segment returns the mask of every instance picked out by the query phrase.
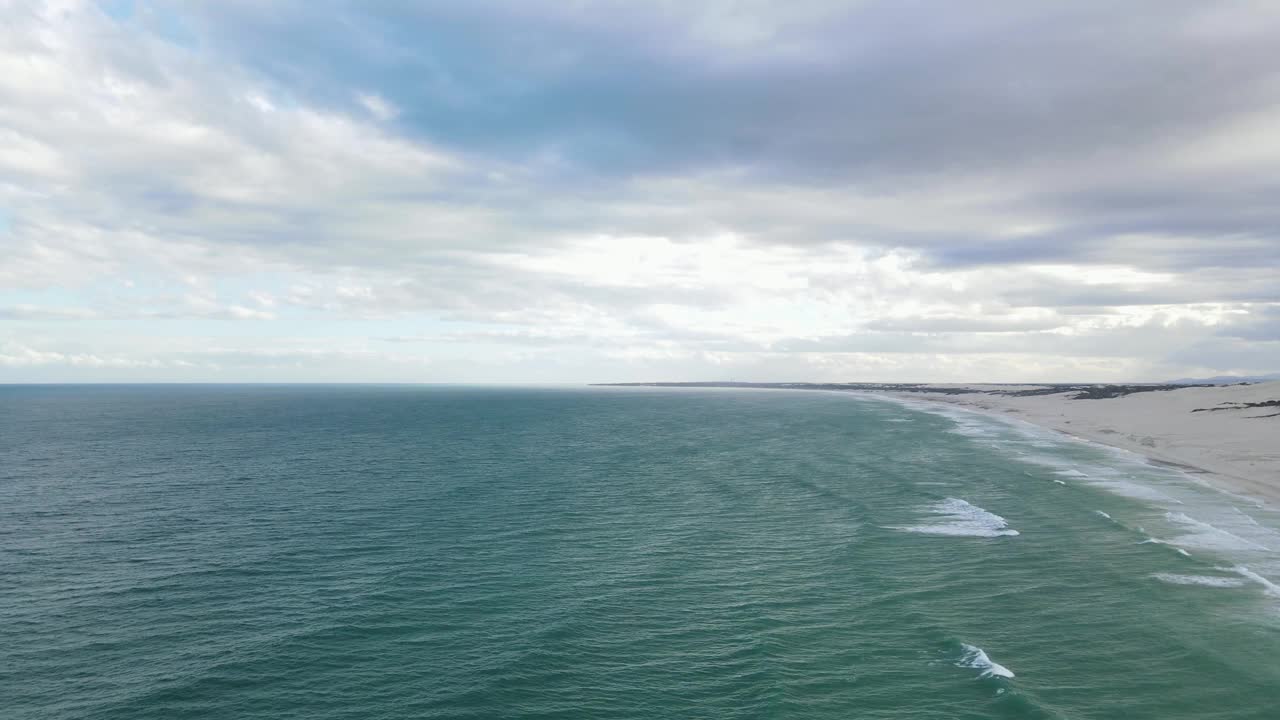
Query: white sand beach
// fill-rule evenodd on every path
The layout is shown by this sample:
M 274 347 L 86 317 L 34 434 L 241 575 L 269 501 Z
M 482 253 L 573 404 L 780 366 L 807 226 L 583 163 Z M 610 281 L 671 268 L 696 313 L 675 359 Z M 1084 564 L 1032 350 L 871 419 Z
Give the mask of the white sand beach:
M 968 385 L 950 387 L 974 390 L 967 394 L 921 393 L 890 393 L 914 400 L 928 400 L 1016 416 L 1020 419 L 1086 439 L 1136 452 L 1157 461 L 1178 465 L 1185 471 L 1200 474 L 1206 482 L 1227 491 L 1248 495 L 1270 503 L 1280 503 L 1280 406 L 1246 407 L 1250 403 L 1280 401 L 1280 380 L 1258 384 L 1185 388 L 1135 393 L 1108 399 L 1072 399 L 1076 392 L 1016 397 L 1007 393 L 1037 388 L 1033 386 Z

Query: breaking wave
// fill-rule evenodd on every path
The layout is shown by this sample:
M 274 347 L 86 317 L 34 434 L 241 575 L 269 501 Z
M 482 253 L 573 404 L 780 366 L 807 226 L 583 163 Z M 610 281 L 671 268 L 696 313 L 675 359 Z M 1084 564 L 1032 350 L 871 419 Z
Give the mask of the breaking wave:
M 1015 674 L 1007 668 L 991 660 L 982 648 L 967 644 L 961 644 L 963 654 L 956 666 L 980 670 L 979 677 L 984 678 L 996 677 L 1009 678 L 1014 678 Z
M 962 499 L 948 498 L 942 501 L 928 506 L 926 510 L 936 518 L 936 522 L 907 526 L 894 526 L 892 529 L 923 534 L 947 536 L 972 537 L 1018 536 L 1019 531 L 1009 528 L 1006 519 Z
M 1167 573 L 1155 573 L 1151 577 L 1166 583 L 1178 585 L 1189 585 L 1224 588 L 1229 587 L 1240 587 L 1244 585 L 1244 581 L 1237 578 L 1231 578 L 1215 576 L 1191 575 L 1186 575 Z

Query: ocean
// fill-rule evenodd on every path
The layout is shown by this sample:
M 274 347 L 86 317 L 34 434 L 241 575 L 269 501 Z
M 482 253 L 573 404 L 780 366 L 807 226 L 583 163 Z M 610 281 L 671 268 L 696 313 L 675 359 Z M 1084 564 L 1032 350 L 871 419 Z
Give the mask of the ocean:
M 0 394 L 0 716 L 8 720 L 228 718 L 242 719 L 557 718 L 1075 718 L 1275 720 L 1280 709 L 1280 512 L 1138 457 L 1005 420 L 953 409 L 833 393 L 783 391 L 393 386 L 5 386 Z

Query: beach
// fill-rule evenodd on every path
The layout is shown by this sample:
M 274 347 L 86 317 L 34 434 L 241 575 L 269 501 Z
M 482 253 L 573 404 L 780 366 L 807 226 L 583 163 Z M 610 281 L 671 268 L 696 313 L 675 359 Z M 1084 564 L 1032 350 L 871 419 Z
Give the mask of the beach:
M 1028 395 L 1020 393 L 1054 389 L 1050 386 L 968 385 L 929 385 L 935 392 L 885 392 L 896 397 L 942 403 L 1005 415 L 1084 439 L 1139 453 L 1155 461 L 1173 465 L 1225 491 L 1246 495 L 1270 503 L 1280 503 L 1280 407 L 1261 404 L 1280 400 L 1280 382 L 1204 387 L 1185 387 L 1133 393 L 1098 399 L 1077 398 L 1078 390 L 1050 394 Z
M 1024 421 L 1086 440 L 1137 453 L 1156 463 L 1174 467 L 1213 487 L 1274 505 L 1280 503 L 1280 381 L 1222 385 L 1140 384 L 1089 384 L 807 383 L 691 382 L 617 383 L 622 386 L 780 389 L 872 394 L 912 402 L 937 403 Z

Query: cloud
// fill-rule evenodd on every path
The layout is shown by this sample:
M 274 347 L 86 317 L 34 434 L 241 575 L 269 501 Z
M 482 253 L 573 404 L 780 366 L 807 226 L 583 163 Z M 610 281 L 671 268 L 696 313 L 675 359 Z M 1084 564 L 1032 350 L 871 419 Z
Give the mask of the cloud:
M 40 350 L 26 346 L 13 343 L 0 344 L 0 367 L 19 368 L 54 365 L 75 368 L 84 368 L 101 369 L 105 368 L 120 369 L 153 368 L 160 366 L 159 361 L 140 359 L 135 357 L 107 356 L 85 353 L 66 353 Z
M 766 203 L 739 219 L 734 211 L 716 215 L 734 231 L 752 235 L 764 213 L 771 223 L 802 221 L 804 228 L 784 241 L 821 244 L 837 232 L 868 233 L 867 242 L 925 248 L 946 261 L 993 263 L 1051 259 L 1108 262 L 1128 247 L 1144 250 L 1140 236 L 1196 231 L 1195 243 L 1178 254 L 1183 268 L 1205 261 L 1237 266 L 1261 249 L 1274 261 L 1278 213 L 1274 210 L 1276 149 L 1268 134 L 1280 110 L 1272 45 L 1280 14 L 1265 4 L 1152 3 L 1146 12 L 1090 2 L 1050 8 L 998 2 L 960 9 L 947 4 L 823 3 L 729 5 L 618 7 L 616 3 L 484 3 L 466 6 L 390 3 L 374 13 L 345 4 L 319 14 L 229 3 L 204 6 L 198 22 L 213 43 L 268 76 L 310 90 L 310 100 L 339 108 L 348 101 L 326 84 L 298 81 L 320 71 L 356 86 L 377 84 L 403 111 L 404 132 L 483 156 L 516 161 L 558 187 L 590 181 L 618 199 L 636 178 L 688 178 L 728 172 L 740 179 L 710 189 L 737 198 L 744 189 L 820 197 L 825 190 L 856 206 L 895 198 L 916 217 L 836 217 L 835 228 L 792 216 L 786 204 Z M 935 216 L 943 228 L 957 211 L 986 220 L 967 230 L 932 232 L 919 216 Z M 294 21 L 302 23 L 297 51 L 285 56 L 274 50 L 278 31 Z M 1006 228 L 1037 224 L 1050 230 L 1009 237 Z M 708 188 L 692 187 L 682 202 L 702 203 Z
M 89 308 L 66 307 L 56 307 L 26 304 L 9 306 L 0 306 L 0 320 L 46 321 L 57 320 L 85 320 L 97 317 L 97 313 Z
M 1241 310 L 1219 329 L 1219 334 L 1231 338 L 1262 343 L 1280 343 L 1280 303 L 1254 306 Z
M 869 323 L 865 326 L 868 330 L 885 332 L 946 333 L 1018 333 L 1053 330 L 1063 326 L 1066 322 L 1061 318 L 1050 316 L 1042 318 L 1031 317 L 1023 318 L 1004 316 L 970 317 L 951 315 L 947 316 L 895 318 L 879 320 Z
M 1274 370 L 1272 305 L 1280 302 L 1280 148 L 1270 130 L 1280 118 L 1280 64 L 1273 47 L 1280 15 L 1270 3 L 1147 2 L 1118 13 L 1112 4 L 938 3 L 550 3 L 144 2 L 114 15 L 89 2 L 9 0 L 0 5 L 0 336 L 40 357 L 154 360 L 175 377 L 261 379 L 288 366 L 297 378 L 372 379 L 426 372 L 430 379 L 677 379 L 733 371 L 758 377 L 872 373 L 879 379 L 992 372 L 1083 379 L 1197 374 L 1204 368 Z M 288 362 L 232 362 L 207 348 Z

